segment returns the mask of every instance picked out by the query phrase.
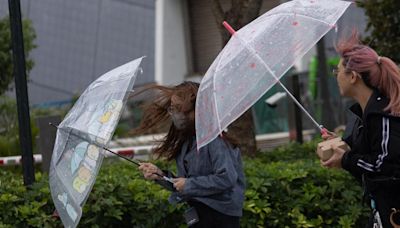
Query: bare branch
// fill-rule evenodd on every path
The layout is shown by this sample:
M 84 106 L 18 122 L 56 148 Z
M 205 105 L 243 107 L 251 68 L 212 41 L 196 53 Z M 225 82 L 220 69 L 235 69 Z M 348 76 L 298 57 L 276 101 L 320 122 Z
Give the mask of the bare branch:
M 230 22 L 236 27 L 240 25 L 238 23 L 241 19 L 242 15 L 242 11 L 243 1 L 246 1 L 244 0 L 231 0 L 231 8 L 229 12 L 230 16 L 229 16 L 233 21 Z M 240 28 L 235 28 L 238 29 Z
M 240 7 L 243 1 L 244 0 L 231 0 L 231 8 Z
M 224 20 L 225 18 L 225 12 L 224 12 L 221 4 L 219 0 L 212 0 L 212 10 L 217 24 L 219 27 Z
M 263 1 L 261 0 L 249 0 L 248 2 L 247 0 L 246 10 L 245 10 L 242 22 L 244 24 L 240 25 L 243 26 L 247 24 L 259 16 L 259 14 L 262 4 Z

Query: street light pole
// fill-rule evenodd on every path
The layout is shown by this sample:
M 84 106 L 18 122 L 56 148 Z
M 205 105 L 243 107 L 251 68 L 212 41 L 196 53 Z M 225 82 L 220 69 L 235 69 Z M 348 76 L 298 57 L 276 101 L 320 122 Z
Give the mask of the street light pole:
M 13 58 L 15 85 L 17 102 L 19 129 L 19 136 L 22 155 L 22 163 L 23 169 L 24 185 L 28 186 L 32 185 L 35 180 L 34 173 L 32 146 L 32 140 L 30 123 L 29 104 L 27 89 L 27 85 L 25 61 L 24 47 L 22 29 L 21 15 L 20 4 L 20 0 L 8 0 L 9 6 L 10 24 Z

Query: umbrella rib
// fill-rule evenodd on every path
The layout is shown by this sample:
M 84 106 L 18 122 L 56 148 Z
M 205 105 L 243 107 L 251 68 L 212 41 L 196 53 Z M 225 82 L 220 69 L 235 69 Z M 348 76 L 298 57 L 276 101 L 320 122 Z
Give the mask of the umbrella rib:
M 290 16 L 299 16 L 310 19 L 316 21 L 326 24 L 330 26 L 331 26 L 333 25 L 328 23 L 328 22 L 315 18 L 305 15 L 296 13 L 286 13 L 280 12 L 282 13 L 277 13 L 268 15 L 266 18 L 273 16 L 285 15 Z
M 133 77 L 136 72 L 132 73 L 126 73 L 120 74 L 118 78 L 115 78 L 111 80 L 103 79 L 99 81 L 98 82 L 98 86 L 94 87 L 95 88 L 103 86 L 109 86 L 110 83 L 112 83 L 120 81 L 124 81 L 129 77 Z M 108 83 L 109 84 L 104 84 L 104 83 Z
M 220 118 L 219 119 L 218 107 L 216 95 L 216 87 L 215 82 L 216 84 L 215 79 L 217 77 L 213 77 L 213 95 L 215 106 L 217 120 L 219 132 L 220 133 L 222 132 Z M 218 61 L 217 66 L 219 65 L 222 59 L 222 55 L 221 57 Z
M 269 67 L 252 47 L 245 42 L 242 38 L 237 35 L 236 35 L 239 40 L 245 47 L 247 49 L 263 64 L 267 71 L 269 71 L 271 75 L 275 78 L 276 82 L 282 87 L 296 104 L 311 120 L 321 131 L 323 129 L 322 125 L 319 124 L 305 109 L 297 100 L 291 93 L 282 83 L 279 79 L 272 71 Z

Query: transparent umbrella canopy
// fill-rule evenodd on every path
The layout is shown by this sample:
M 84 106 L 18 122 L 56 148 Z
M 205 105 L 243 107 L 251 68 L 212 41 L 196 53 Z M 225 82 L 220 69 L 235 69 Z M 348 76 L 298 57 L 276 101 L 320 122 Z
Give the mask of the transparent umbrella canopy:
M 336 23 L 351 3 L 346 1 L 334 0 L 294 0 L 278 6 L 267 12 L 239 30 L 235 32 L 226 22 L 225 25 L 232 35 L 230 40 L 219 54 L 207 71 L 201 82 L 196 101 L 196 136 L 198 149 L 210 142 L 248 109 L 264 94 L 277 83 L 281 84 L 288 94 L 302 109 L 318 128 L 323 129 L 302 106 L 294 98 L 279 80 L 293 65 L 297 59 L 301 58 L 308 51 L 330 30 L 335 27 Z
M 142 57 L 118 67 L 106 73 L 93 82 L 89 86 L 83 93 L 58 127 L 56 139 L 50 166 L 49 181 L 52 198 L 58 213 L 65 227 L 76 227 L 82 215 L 82 209 L 94 184 L 98 172 L 101 166 L 104 156 L 104 152 L 113 134 L 129 94 L 132 90 L 140 64 L 143 58 Z

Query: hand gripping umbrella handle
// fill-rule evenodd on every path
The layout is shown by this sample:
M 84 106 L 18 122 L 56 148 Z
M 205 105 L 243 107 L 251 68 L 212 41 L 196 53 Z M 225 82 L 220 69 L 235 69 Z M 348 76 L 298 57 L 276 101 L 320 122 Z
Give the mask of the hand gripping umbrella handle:
M 326 128 L 322 128 L 320 131 L 321 135 L 324 136 L 329 136 L 328 130 Z

